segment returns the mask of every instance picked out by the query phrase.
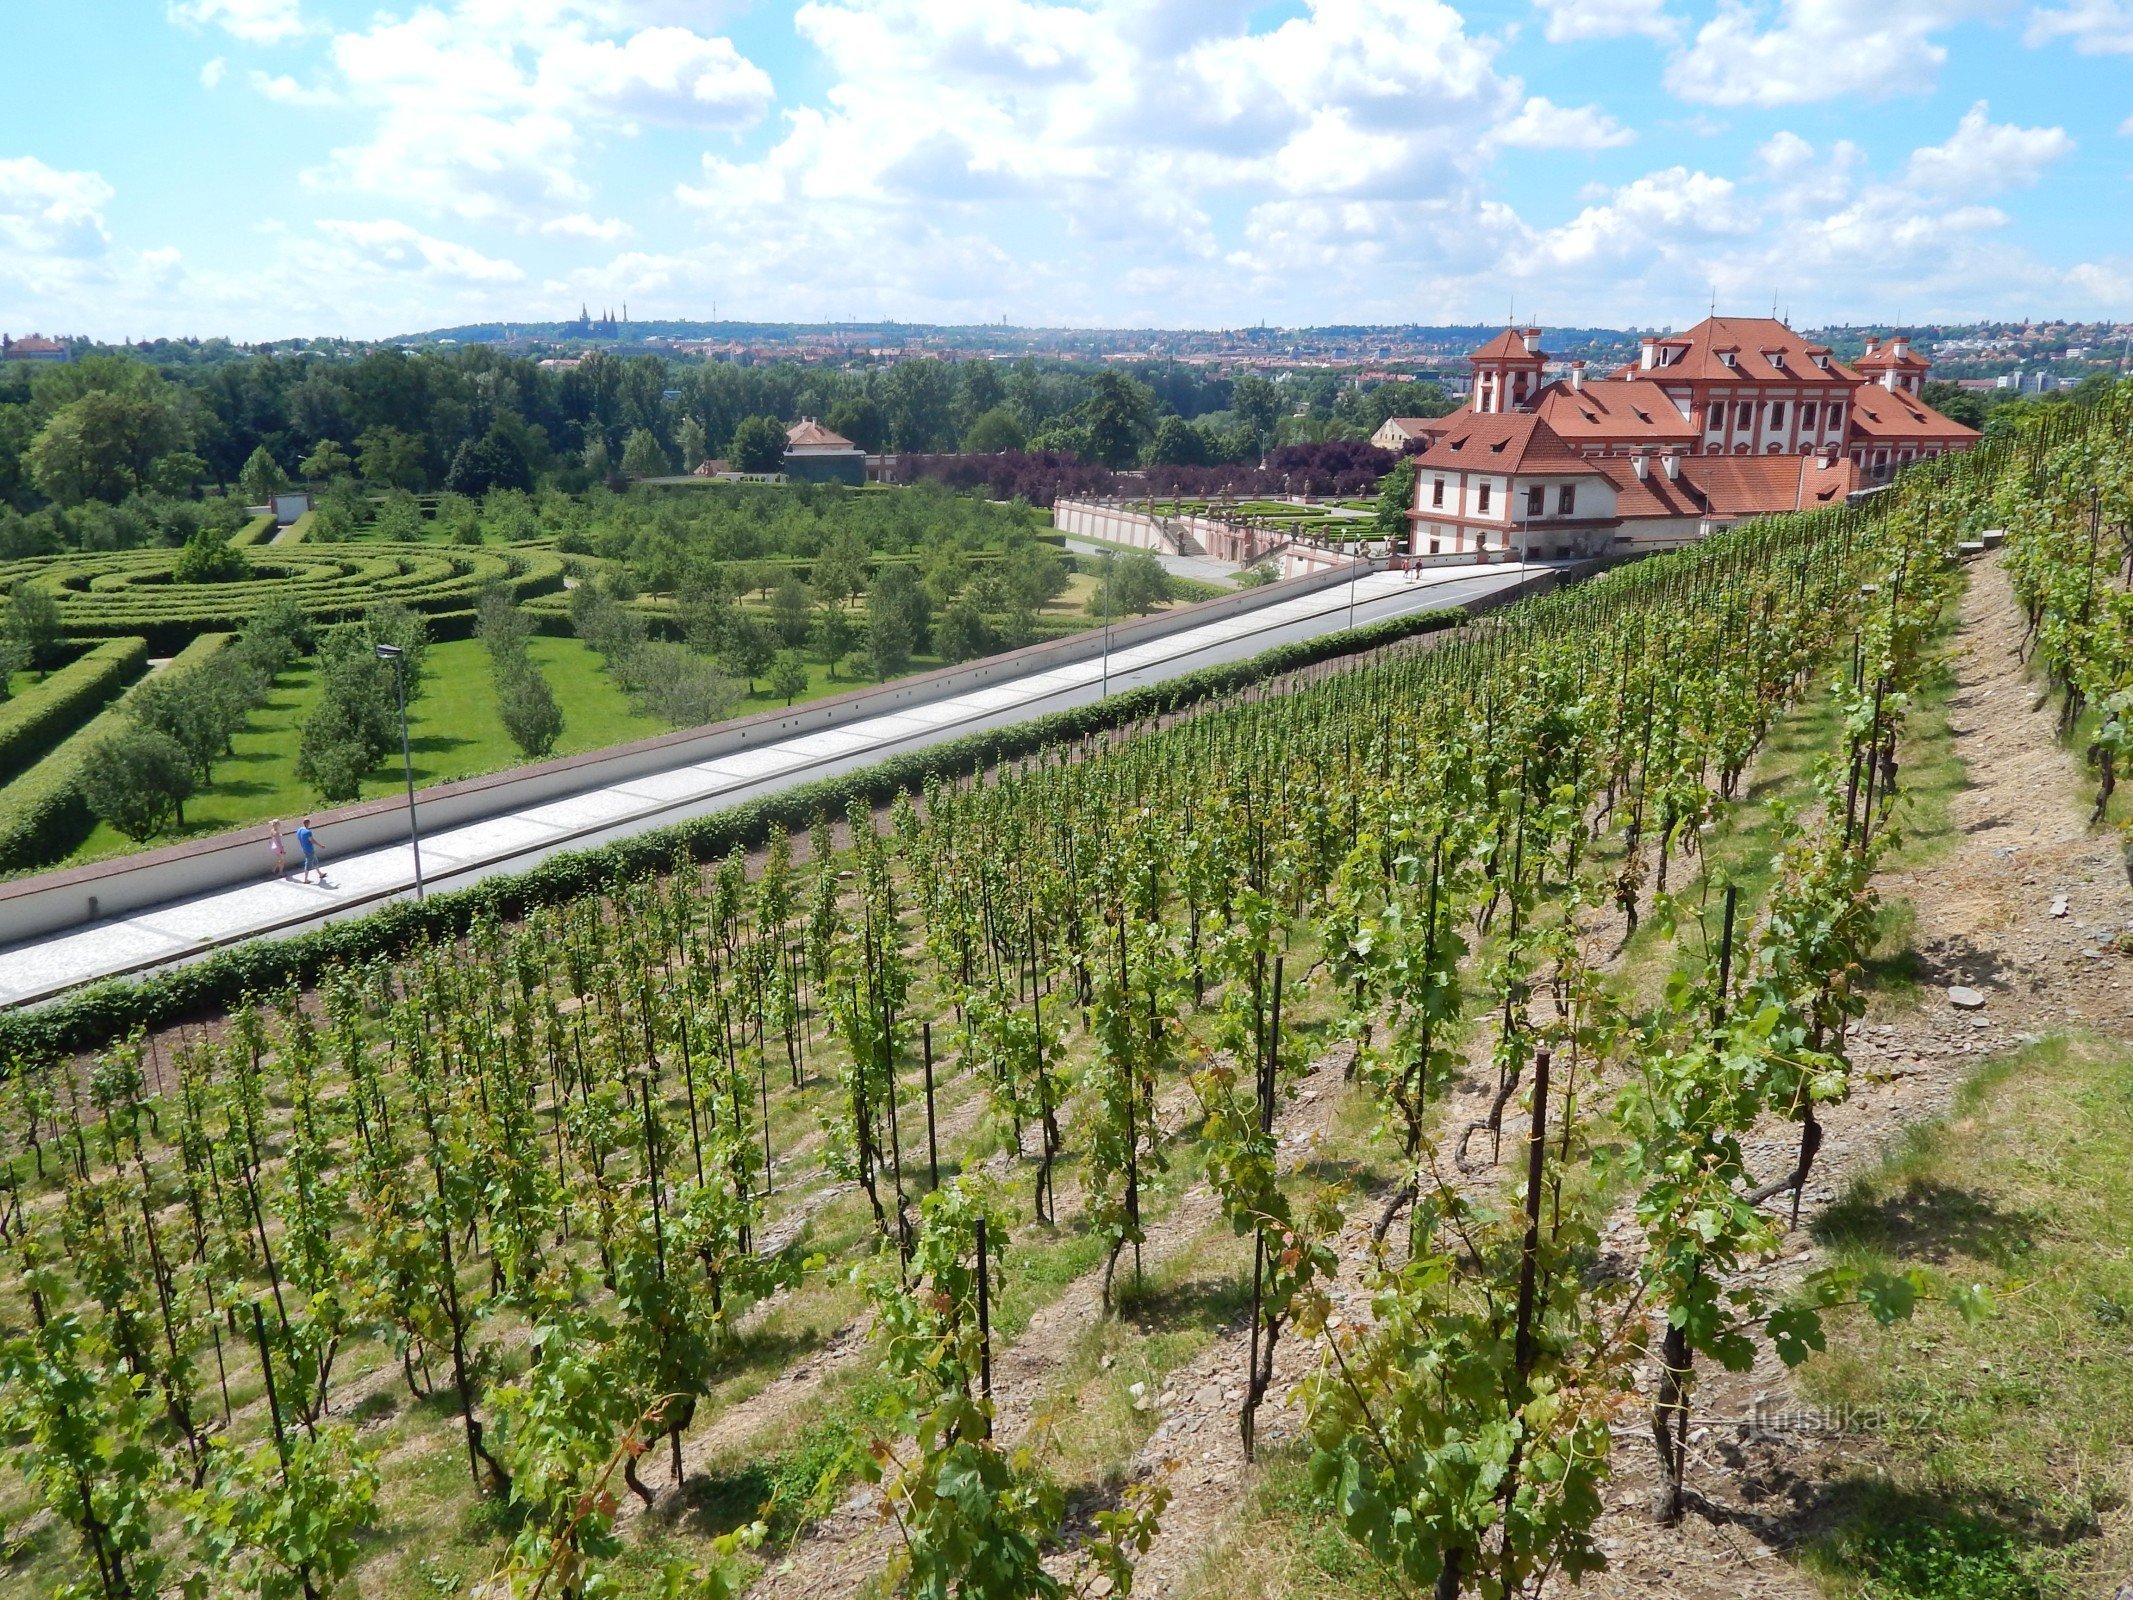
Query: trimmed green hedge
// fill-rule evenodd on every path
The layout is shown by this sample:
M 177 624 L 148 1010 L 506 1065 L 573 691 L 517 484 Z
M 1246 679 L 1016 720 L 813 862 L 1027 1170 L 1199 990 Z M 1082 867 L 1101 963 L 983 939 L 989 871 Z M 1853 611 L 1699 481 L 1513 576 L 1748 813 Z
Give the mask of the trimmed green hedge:
M 26 773 L 0 791 L 0 873 L 47 868 L 78 847 L 93 829 L 96 820 L 78 793 L 76 782 L 82 763 L 92 748 L 119 728 L 127 713 L 123 697 L 87 722 Z M 188 672 L 221 650 L 233 635 L 204 634 L 171 660 L 159 675 Z M 142 640 L 118 641 L 141 649 Z
M 54 593 L 65 630 L 74 637 L 146 636 L 152 654 L 174 654 L 199 633 L 237 631 L 269 604 L 292 599 L 316 623 L 352 620 L 374 601 L 395 600 L 436 619 L 435 637 L 455 637 L 469 629 L 478 595 L 491 583 L 508 584 L 523 598 L 562 589 L 564 563 L 555 552 L 392 544 L 358 545 L 267 545 L 248 551 L 252 576 L 227 583 L 193 584 L 173 581 L 179 550 L 167 548 L 73 554 L 0 563 L 0 589 L 28 580 Z
M 310 981 L 327 965 L 395 953 L 425 938 L 456 936 L 483 915 L 515 920 L 534 908 L 596 894 L 671 866 L 679 853 L 701 861 L 721 859 L 735 847 L 752 848 L 775 833 L 802 830 L 823 813 L 840 814 L 853 799 L 874 805 L 922 787 L 930 776 L 959 777 L 1043 747 L 1168 713 L 1302 667 L 1461 624 L 1465 611 L 1449 610 L 1414 614 L 1271 649 L 1244 661 L 1222 664 L 1009 727 L 967 736 L 596 848 L 559 854 L 522 873 L 500 875 L 419 901 L 394 901 L 367 914 L 283 939 L 263 938 L 224 948 L 202 960 L 137 979 L 111 979 L 82 989 L 43 1008 L 0 1013 L 0 1058 L 93 1049 L 132 1030 L 235 1004 L 245 995 Z
M 274 517 L 270 514 L 252 519 L 247 525 L 232 536 L 230 541 L 232 545 L 243 547 L 263 545 L 272 538 L 277 525 Z
M 142 673 L 149 657 L 146 641 L 137 637 L 104 641 L 87 650 L 31 688 L 0 706 L 0 782 L 25 772 Z

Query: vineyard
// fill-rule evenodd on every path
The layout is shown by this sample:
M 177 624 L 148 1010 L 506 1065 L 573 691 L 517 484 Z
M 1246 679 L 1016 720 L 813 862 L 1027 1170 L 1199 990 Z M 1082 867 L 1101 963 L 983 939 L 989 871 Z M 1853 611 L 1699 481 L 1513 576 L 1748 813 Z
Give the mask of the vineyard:
M 876 1578 L 918 1596 L 1123 1595 L 1184 1504 L 1166 1465 L 1121 1472 L 1157 1428 L 1156 1394 L 1231 1328 L 1240 1357 L 1216 1387 L 1244 1458 L 1264 1453 L 1279 1361 L 1294 1364 L 1313 1504 L 1393 1594 L 1554 1594 L 1607 1564 L 1594 1530 L 1628 1453 L 1656 1463 L 1650 1520 L 1678 1523 L 1692 1496 L 1699 1392 L 1715 1373 L 1812 1359 L 1833 1316 L 1896 1324 L 1929 1303 L 1984 1319 L 1988 1298 L 1952 1276 L 1843 1260 L 1774 1275 L 1853 1069 L 1882 908 L 1873 879 L 1906 827 L 1906 728 L 1940 653 L 1963 541 L 1999 526 L 2035 646 L 2109 815 L 2133 697 L 2133 394 L 1913 473 L 1859 509 L 1759 522 L 1276 693 L 1260 688 L 842 815 L 729 855 L 324 971 L 316 983 L 72 1057 L 21 1055 L 0 1087 L 0 1375 L 10 1582 L 75 1595 L 833 1595 Z M 1755 871 L 1720 870 L 1705 854 L 1781 727 L 1821 742 Z M 1083 1414 L 1071 1376 L 1018 1351 L 1077 1319 L 1142 1329 L 1127 1408 Z M 1779 1128 L 1785 1169 L 1750 1170 L 1749 1134 Z M 819 1530 L 859 1506 L 863 1526 L 833 1544 Z M 415 559 L 370 547 L 328 565 Z

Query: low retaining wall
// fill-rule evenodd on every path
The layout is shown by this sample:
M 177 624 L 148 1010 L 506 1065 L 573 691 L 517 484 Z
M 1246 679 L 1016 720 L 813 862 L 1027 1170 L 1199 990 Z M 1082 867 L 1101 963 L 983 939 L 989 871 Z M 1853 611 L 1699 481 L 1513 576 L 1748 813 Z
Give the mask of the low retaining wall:
M 1248 567 L 1271 557 L 1279 564 L 1280 577 L 1302 576 L 1337 568 L 1344 571 L 1356 558 L 1341 548 L 1262 527 L 1196 515 L 1158 517 L 1126 505 L 1087 500 L 1061 499 L 1053 507 L 1053 527 L 1060 532 L 1166 553 L 1198 554 Z M 1184 536 L 1183 549 L 1171 529 Z
M 1103 629 L 1093 629 L 994 657 L 778 711 L 418 791 L 417 802 L 424 832 L 450 829 L 655 773 L 702 763 L 748 749 L 868 719 L 1097 656 L 1106 648 Z M 261 825 L 229 834 L 0 884 L 0 945 L 16 944 L 107 917 L 186 899 L 262 879 L 268 870 L 267 828 Z M 1345 566 L 1111 626 L 1109 648 L 1116 651 L 1333 586 L 1346 578 Z M 407 837 L 405 794 L 311 815 L 324 855 L 343 857 L 395 843 Z

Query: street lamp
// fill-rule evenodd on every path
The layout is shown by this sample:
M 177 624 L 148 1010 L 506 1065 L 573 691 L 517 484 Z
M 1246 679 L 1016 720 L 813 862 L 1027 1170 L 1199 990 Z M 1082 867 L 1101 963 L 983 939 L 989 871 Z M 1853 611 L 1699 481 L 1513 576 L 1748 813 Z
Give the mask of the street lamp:
M 377 658 L 391 664 L 395 672 L 396 693 L 401 723 L 404 771 L 406 781 L 411 845 L 418 901 L 426 897 L 420 854 L 419 833 L 412 771 L 405 686 L 405 653 L 402 647 L 387 643 L 377 643 L 374 647 Z
M 1101 698 L 1108 699 L 1108 659 L 1111 636 L 1111 576 L 1116 563 L 1116 553 L 1107 551 L 1103 557 L 1104 574 L 1103 601 L 1104 630 Z

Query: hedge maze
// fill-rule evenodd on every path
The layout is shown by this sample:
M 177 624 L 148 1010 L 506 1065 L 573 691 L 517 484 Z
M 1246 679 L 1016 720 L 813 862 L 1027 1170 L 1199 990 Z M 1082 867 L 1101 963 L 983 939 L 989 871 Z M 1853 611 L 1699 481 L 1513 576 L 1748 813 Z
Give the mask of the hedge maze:
M 506 585 L 523 600 L 563 589 L 563 557 L 542 549 L 451 548 L 420 544 L 320 545 L 297 544 L 249 549 L 250 574 L 242 579 L 206 584 L 176 582 L 173 573 L 180 551 L 170 548 L 81 553 L 0 563 L 0 591 L 27 580 L 50 591 L 57 599 L 64 632 L 77 639 L 145 638 L 153 655 L 171 655 L 201 633 L 233 631 L 270 604 L 294 600 L 315 624 L 352 620 L 377 601 L 398 601 L 426 617 L 433 638 L 460 637 L 471 631 L 478 595 L 491 584 Z

